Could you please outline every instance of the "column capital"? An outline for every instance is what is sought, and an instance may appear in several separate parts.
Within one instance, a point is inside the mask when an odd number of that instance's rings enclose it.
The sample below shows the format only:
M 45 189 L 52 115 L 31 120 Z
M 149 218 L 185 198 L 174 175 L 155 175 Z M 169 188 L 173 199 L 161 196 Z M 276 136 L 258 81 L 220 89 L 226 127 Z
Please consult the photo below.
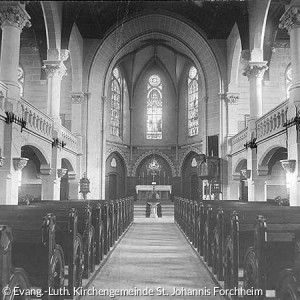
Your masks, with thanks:
M 82 92 L 71 92 L 70 95 L 71 99 L 71 103 L 74 104 L 82 104 L 85 97 L 85 94 Z
M 18 158 L 13 158 L 13 164 L 14 168 L 16 171 L 21 170 L 26 166 L 29 159 L 28 158 L 20 157 L 16 157 Z
M 280 20 L 279 28 L 282 29 L 286 29 L 290 34 L 290 30 L 296 27 L 300 26 L 300 6 L 292 5 L 286 10 L 286 11 L 280 19 L 279 22 Z
M 239 97 L 240 93 L 234 92 L 227 92 L 225 93 L 221 93 L 219 94 L 220 98 L 220 100 L 224 100 L 228 105 L 238 104 Z
M 51 168 L 49 164 L 43 164 L 45 165 L 41 165 L 40 168 L 40 174 L 43 175 L 50 175 L 51 171 Z
M 227 92 L 226 95 L 226 99 L 228 104 L 231 105 L 236 105 L 238 104 L 239 100 L 240 93 L 236 92 Z
M 61 78 L 67 74 L 66 72 L 67 68 L 65 66 L 62 61 L 52 61 L 46 60 L 45 59 L 43 68 L 44 68 L 48 78 L 51 77 L 59 77 Z
M 15 1 L 4 1 L 6 2 L 2 2 L 2 4 L 0 7 L 0 19 L 1 29 L 5 26 L 13 26 L 19 28 L 21 31 L 26 25 L 26 27 L 30 27 L 31 26 L 31 22 L 29 21 L 30 17 L 29 15 L 23 7 L 22 5 Z
M 255 62 L 249 61 L 251 62 L 248 62 L 244 69 L 243 74 L 243 75 L 248 77 L 248 79 L 253 78 L 263 78 L 263 76 L 265 72 L 268 68 L 267 63 L 266 61 L 260 62 Z

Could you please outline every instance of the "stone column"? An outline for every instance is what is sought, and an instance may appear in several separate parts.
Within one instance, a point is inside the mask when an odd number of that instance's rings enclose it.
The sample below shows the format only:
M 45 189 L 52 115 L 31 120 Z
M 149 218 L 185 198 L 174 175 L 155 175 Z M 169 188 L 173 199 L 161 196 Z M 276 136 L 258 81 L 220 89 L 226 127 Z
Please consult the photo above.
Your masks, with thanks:
M 60 128 L 61 124 L 60 113 L 60 108 L 61 86 L 61 82 L 62 78 L 66 73 L 66 68 L 62 61 L 51 61 L 47 60 L 49 61 L 44 61 L 44 66 L 48 79 L 48 86 L 47 109 L 47 113 L 54 121 L 54 128 L 56 129 Z
M 20 35 L 23 27 L 32 25 L 29 21 L 30 17 L 25 10 L 25 4 L 21 4 L 17 1 L 3 1 L 0 5 L 0 20 L 2 32 L 1 54 L 0 63 L 0 80 L 6 83 L 8 87 L 8 97 L 10 101 L 14 100 L 18 100 L 20 96 L 20 92 L 18 84 L 17 75 L 17 70 L 19 66 L 20 44 Z M 10 103 L 13 105 L 6 108 L 12 110 L 14 103 Z
M 255 130 L 255 122 L 257 118 L 261 117 L 263 113 L 262 108 L 262 82 L 265 71 L 268 69 L 267 62 L 257 62 L 249 61 L 244 70 L 243 75 L 248 77 L 249 82 L 250 94 L 250 119 L 249 123 L 251 131 Z
M 42 185 L 42 192 L 41 199 L 44 200 L 60 200 L 60 179 L 58 171 L 59 170 L 55 168 L 53 169 L 48 165 L 41 165 L 40 169 Z
M 292 1 L 290 5 L 280 20 L 280 28 L 284 28 L 287 29 L 290 36 L 291 61 L 292 73 L 292 85 L 290 91 L 290 95 L 288 113 L 288 119 L 290 120 L 300 113 L 300 0 L 297 1 Z M 294 171 L 289 173 L 287 177 L 288 183 L 290 186 L 290 202 L 291 206 L 300 206 L 300 173 L 299 175 L 300 167 L 300 136 L 296 126 L 288 127 L 288 160 L 296 160 Z
M 20 116 L 18 104 L 20 99 L 20 92 L 17 80 L 17 69 L 19 65 L 20 45 L 20 35 L 24 26 L 30 26 L 29 16 L 25 10 L 25 5 L 15 1 L 2 1 L 0 4 L 0 20 L 2 32 L 1 54 L 0 63 L 0 80 L 6 84 L 7 88 L 6 102 L 3 110 L 11 111 Z M 3 165 L 0 170 L 0 204 L 18 204 L 18 187 L 21 168 L 17 170 L 16 169 L 13 162 L 15 158 L 21 156 L 21 148 L 19 143 L 20 133 L 20 126 L 14 123 L 5 125 L 3 140 L 3 153 L 4 158 Z
M 248 141 L 254 140 L 252 139 L 256 137 L 256 128 L 255 123 L 258 118 L 262 116 L 263 113 L 262 108 L 262 82 L 264 73 L 267 69 L 266 62 L 256 62 L 250 61 L 246 66 L 243 75 L 247 76 L 249 80 L 250 96 L 250 119 L 248 125 Z M 264 187 L 265 183 L 265 180 L 258 176 L 257 153 L 256 148 L 250 148 L 250 146 L 247 150 L 247 169 L 251 170 L 251 177 L 248 181 L 248 201 L 263 201 L 265 198 L 265 191 Z
M 74 172 L 70 172 L 68 173 L 69 185 L 69 198 L 72 199 L 79 199 L 80 195 L 79 194 L 79 184 L 80 180 L 78 174 L 75 174 Z
M 82 108 L 86 95 L 82 92 L 71 92 L 70 97 L 71 95 L 72 111 L 72 120 L 71 131 L 75 134 L 77 138 L 78 144 L 77 150 L 79 154 L 76 159 L 76 173 L 69 173 L 70 198 L 71 199 L 78 199 L 79 195 L 78 185 L 80 180 L 80 176 L 82 175 L 82 171 L 85 167 L 83 157 L 82 155 L 83 151 L 83 128 L 82 126 L 84 122 L 83 117 Z

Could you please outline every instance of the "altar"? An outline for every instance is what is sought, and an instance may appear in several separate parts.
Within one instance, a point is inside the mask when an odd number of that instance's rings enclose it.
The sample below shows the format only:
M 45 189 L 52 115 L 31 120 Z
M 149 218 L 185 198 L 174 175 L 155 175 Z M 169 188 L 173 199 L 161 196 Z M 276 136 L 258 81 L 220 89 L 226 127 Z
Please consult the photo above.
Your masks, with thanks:
M 136 188 L 137 200 L 147 200 L 152 198 L 153 189 L 153 185 L 136 185 Z M 155 185 L 154 188 L 154 190 L 156 194 L 156 198 L 157 200 L 164 199 L 170 199 L 170 196 L 172 192 L 172 186 L 170 185 Z

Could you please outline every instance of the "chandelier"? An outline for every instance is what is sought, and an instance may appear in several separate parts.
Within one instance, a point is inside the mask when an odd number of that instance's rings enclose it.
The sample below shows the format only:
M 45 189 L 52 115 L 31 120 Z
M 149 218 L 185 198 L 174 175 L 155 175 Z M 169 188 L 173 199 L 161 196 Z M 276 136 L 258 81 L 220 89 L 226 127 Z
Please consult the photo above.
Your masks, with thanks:
M 158 163 L 154 156 L 153 156 L 152 160 L 146 165 L 146 168 L 148 172 L 150 172 L 155 173 L 160 171 L 161 169 L 161 167 Z

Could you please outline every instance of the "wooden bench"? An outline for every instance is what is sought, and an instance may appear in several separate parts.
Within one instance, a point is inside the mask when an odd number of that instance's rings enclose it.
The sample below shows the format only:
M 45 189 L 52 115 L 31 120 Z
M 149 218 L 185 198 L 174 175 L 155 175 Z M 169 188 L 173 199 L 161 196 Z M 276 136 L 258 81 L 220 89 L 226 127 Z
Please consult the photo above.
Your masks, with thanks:
M 273 291 L 277 290 L 278 294 L 282 296 L 286 294 L 287 290 L 293 291 L 297 294 L 300 287 L 297 282 L 296 269 L 299 273 L 299 259 L 300 255 L 299 251 L 300 237 L 300 222 L 299 218 L 300 212 L 300 207 L 282 207 L 276 212 L 273 211 L 263 212 L 263 215 L 258 216 L 255 224 L 253 240 L 253 246 L 248 248 L 244 260 L 244 288 L 251 287 L 261 289 L 265 292 L 268 290 Z M 298 299 L 286 297 L 281 299 Z
M 95 235 L 95 230 L 92 224 L 92 206 L 83 201 L 55 201 L 47 200 L 27 206 L 30 207 L 37 207 L 52 211 L 56 213 L 61 210 L 69 210 L 73 208 L 77 209 L 78 219 L 78 233 L 81 235 L 83 244 L 84 266 L 83 274 L 83 278 L 88 278 L 95 269 L 96 248 Z
M 223 280 L 223 251 L 226 237 L 231 233 L 231 215 L 233 211 L 240 212 L 247 210 L 251 210 L 252 214 L 255 210 L 258 214 L 261 210 L 274 208 L 274 205 L 264 202 L 250 202 L 246 203 L 234 201 L 217 201 L 214 205 L 210 204 L 204 207 L 202 215 L 203 220 L 200 224 L 204 227 L 204 234 L 199 239 L 203 238 L 203 253 L 204 259 L 212 269 L 214 274 L 217 274 L 218 280 Z
M 13 238 L 11 228 L 4 225 L 0 225 L 0 297 L 4 300 L 8 300 L 14 298 L 13 295 L 4 295 L 3 293 L 5 286 L 9 291 L 13 291 L 16 289 L 20 289 L 20 291 L 29 290 L 30 288 L 30 284 L 27 275 L 23 269 L 14 267 L 11 260 L 12 252 L 12 246 Z M 30 295 L 24 295 L 23 300 L 29 300 L 31 299 Z
M 37 205 L 30 205 L 27 209 L 38 210 L 42 214 L 52 213 L 56 219 L 56 240 L 59 245 L 61 245 L 64 252 L 65 264 L 68 268 L 68 288 L 70 296 L 72 297 L 74 289 L 82 286 L 82 280 L 84 268 L 84 246 L 81 234 L 79 234 L 78 229 L 78 214 L 77 210 L 73 208 L 55 207 L 47 205 L 43 206 Z M 1 208 L 5 210 L 9 206 L 5 206 Z
M 2 206 L 0 210 L 0 224 L 5 224 L 12 228 L 13 233 L 12 256 L 12 264 L 26 270 L 30 284 L 35 287 L 41 288 L 44 293 L 48 291 L 58 291 L 64 289 L 64 279 L 65 275 L 64 270 L 64 255 L 62 247 L 56 241 L 56 223 L 55 216 L 51 214 L 44 215 L 40 210 L 36 210 L 25 206 L 14 206 L 10 207 Z M 58 298 L 63 299 L 64 295 L 59 295 Z M 49 295 L 45 294 L 45 297 L 52 297 Z

